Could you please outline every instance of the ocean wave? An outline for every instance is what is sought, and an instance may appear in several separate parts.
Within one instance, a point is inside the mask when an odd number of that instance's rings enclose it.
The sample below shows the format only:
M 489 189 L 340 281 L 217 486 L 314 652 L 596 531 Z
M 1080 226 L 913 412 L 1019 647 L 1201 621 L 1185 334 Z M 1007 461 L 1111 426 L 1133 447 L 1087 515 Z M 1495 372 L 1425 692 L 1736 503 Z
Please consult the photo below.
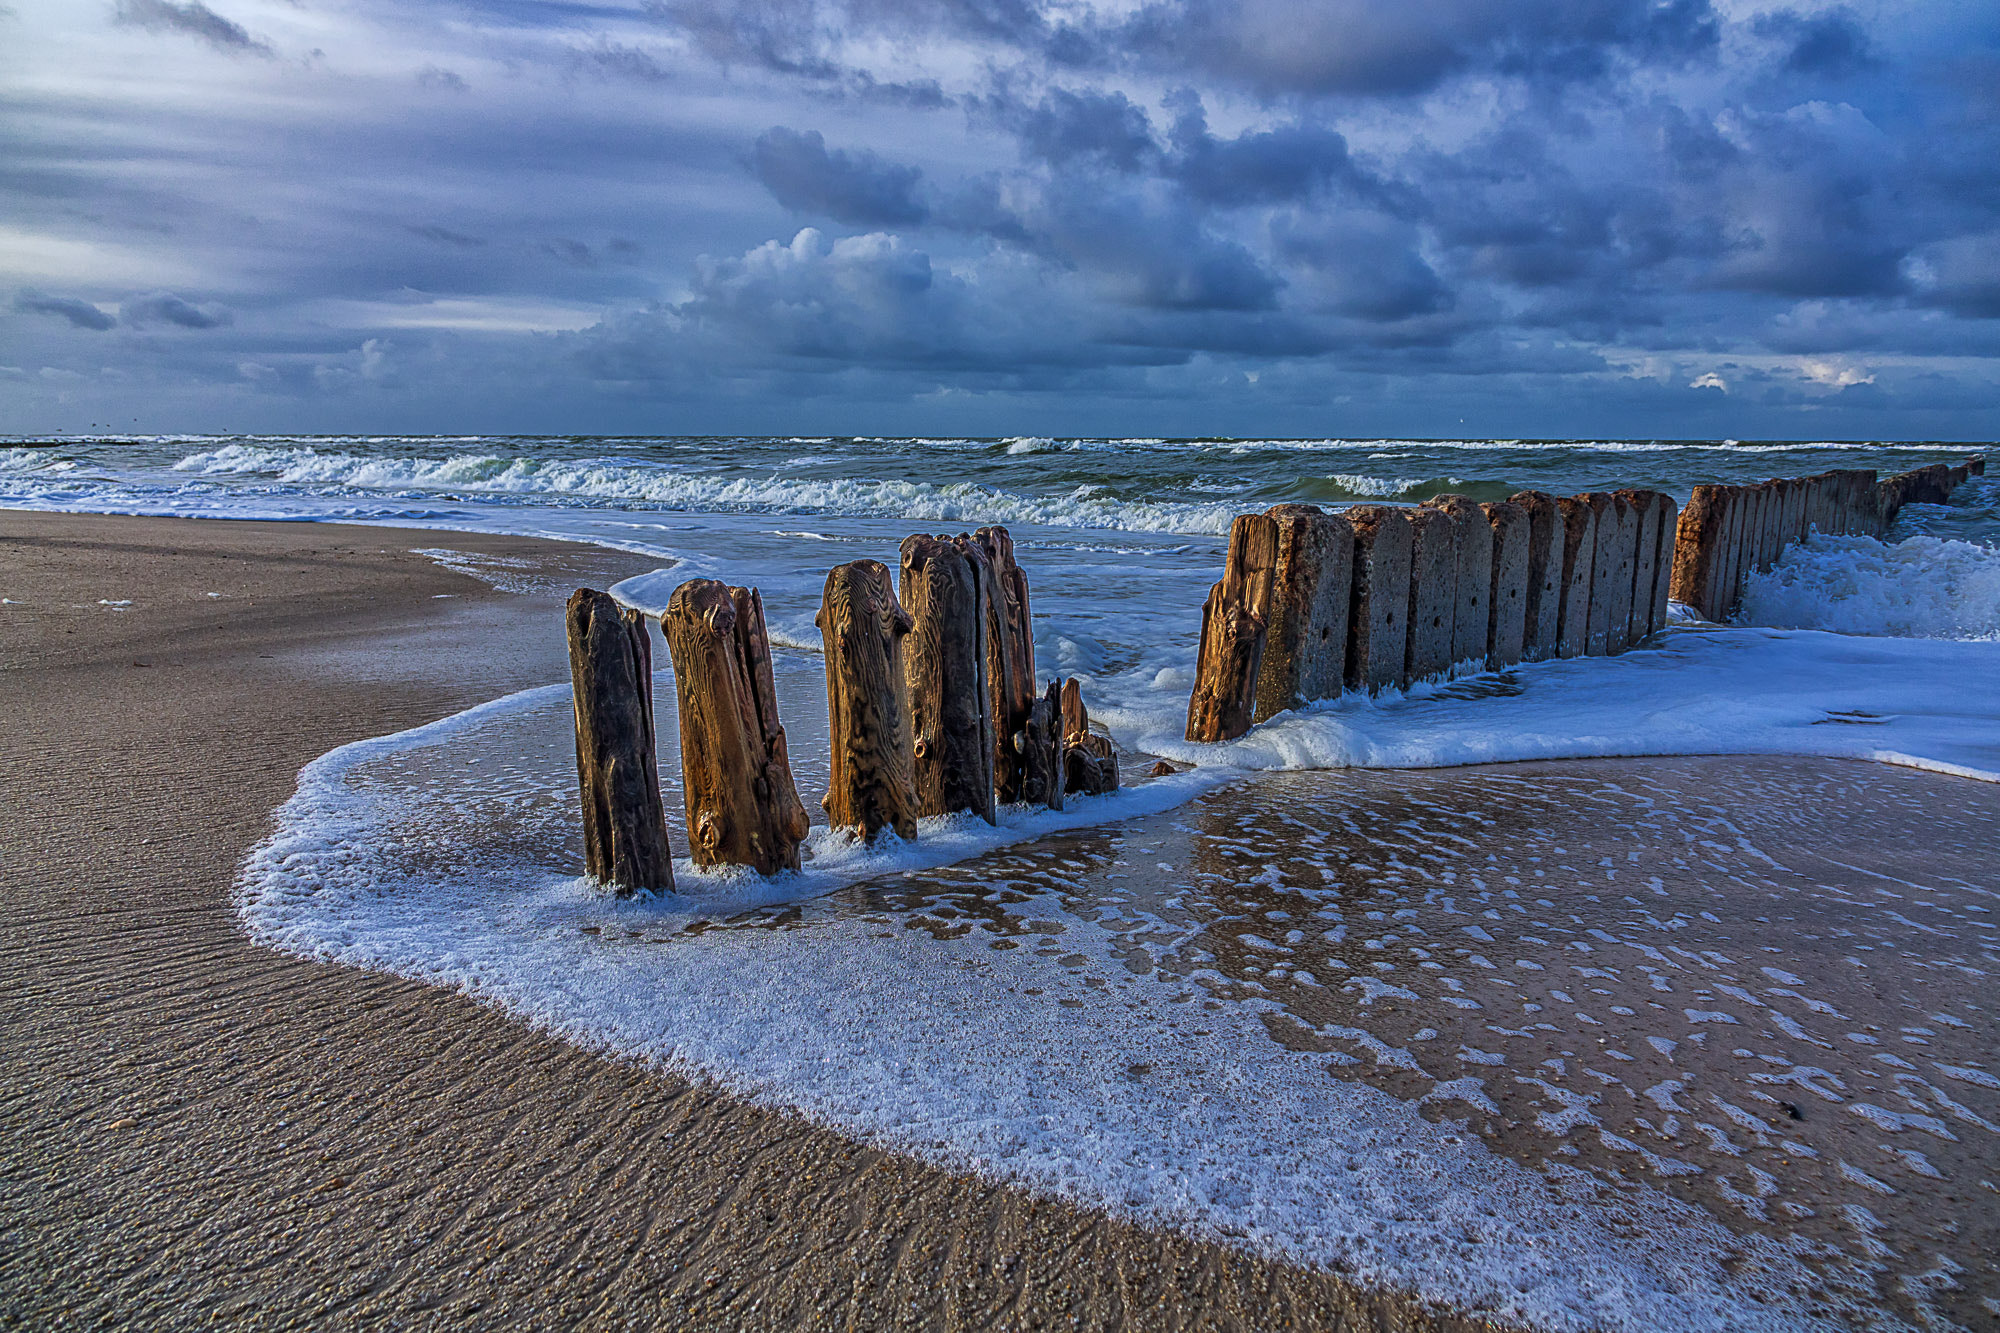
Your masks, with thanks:
M 232 444 L 187 456 L 173 465 L 176 471 L 207 476 L 260 476 L 291 485 L 379 490 L 439 490 L 591 500 L 636 507 L 770 513 L 799 513 L 911 519 L 969 525 L 998 522 L 1200 535 L 1225 533 L 1239 507 L 1227 504 L 1121 500 L 1087 484 L 1060 495 L 1026 496 L 970 482 L 936 484 L 892 479 L 749 477 L 691 473 L 675 465 L 635 459 L 543 459 L 484 454 L 434 458 L 381 457 L 311 449 Z
M 2000 550 L 1964 541 L 1917 535 L 1892 545 L 1868 537 L 1818 535 L 1791 548 L 1772 569 L 1749 577 L 1737 618 L 1747 624 L 1784 628 L 1819 629 L 1854 635 L 1933 639 L 2000 640 Z

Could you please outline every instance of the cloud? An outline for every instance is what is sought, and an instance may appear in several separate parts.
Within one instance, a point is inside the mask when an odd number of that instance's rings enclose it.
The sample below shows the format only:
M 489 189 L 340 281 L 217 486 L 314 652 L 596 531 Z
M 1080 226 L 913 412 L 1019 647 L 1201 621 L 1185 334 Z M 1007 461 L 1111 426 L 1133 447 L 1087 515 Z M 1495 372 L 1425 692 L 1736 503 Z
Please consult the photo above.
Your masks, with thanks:
M 269 45 L 252 37 L 243 27 L 210 9 L 199 0 L 177 3 L 173 0 L 117 0 L 113 18 L 114 23 L 156 31 L 173 32 L 197 38 L 222 51 L 270 56 L 274 53 Z
M 60 317 L 76 328 L 97 331 L 113 329 L 117 320 L 94 305 L 81 299 L 43 296 L 24 293 L 16 297 L 15 308 L 19 311 Z
M 1793 10 L 1782 10 L 1757 16 L 1751 26 L 1756 35 L 1778 42 L 1785 50 L 1779 66 L 1787 74 L 1828 77 L 1853 75 L 1877 65 L 1869 37 L 1852 11 L 1839 9 L 1813 14 L 1803 14 Z
M 209 330 L 233 323 L 233 314 L 226 308 L 216 305 L 199 306 L 171 293 L 161 292 L 123 303 L 121 311 L 127 323 L 136 326 L 167 324 L 191 330 Z
M 419 86 L 430 90 L 462 93 L 470 90 L 466 80 L 453 70 L 433 64 L 425 66 L 416 74 L 416 80 Z
M 795 211 L 821 214 L 838 221 L 861 226 L 896 226 L 923 222 L 929 211 L 916 194 L 922 174 L 915 168 L 892 164 L 867 151 L 828 150 L 819 131 L 798 132 L 778 125 L 757 138 L 750 160 L 757 177 L 780 203 Z
M 412 234 L 443 245 L 463 249 L 479 248 L 488 244 L 485 239 L 432 224 L 410 225 L 406 229 Z

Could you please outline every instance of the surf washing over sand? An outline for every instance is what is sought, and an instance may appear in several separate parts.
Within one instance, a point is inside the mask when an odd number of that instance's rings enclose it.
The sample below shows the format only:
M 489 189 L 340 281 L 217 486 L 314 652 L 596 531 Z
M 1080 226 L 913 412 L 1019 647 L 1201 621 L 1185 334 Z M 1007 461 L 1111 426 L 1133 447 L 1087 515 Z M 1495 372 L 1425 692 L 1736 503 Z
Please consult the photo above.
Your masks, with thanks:
M 1921 1322 L 1973 1260 L 1958 1242 L 1879 1237 L 1897 1189 L 1947 1177 L 1990 1213 L 1995 1116 L 1990 1016 L 1938 1000 L 1817 1030 L 1842 1005 L 1841 973 L 1762 949 L 1755 930 L 1674 953 L 1745 883 L 1854 908 L 1851 876 L 1766 855 L 1752 815 L 1635 787 L 1594 796 L 1699 830 L 1650 843 L 1670 874 L 1579 858 L 1586 834 L 1498 778 L 1440 791 L 1365 839 L 1343 808 L 1362 790 L 1333 770 L 1629 755 L 1798 755 L 1861 759 L 2000 783 L 2000 480 L 1973 480 L 1946 506 L 1911 506 L 1890 539 L 1816 538 L 1752 584 L 1736 626 L 1684 622 L 1624 657 L 1534 664 L 1370 700 L 1350 697 L 1280 717 L 1223 746 L 1180 740 L 1202 595 L 1220 570 L 1228 517 L 1286 499 L 1325 503 L 1645 485 L 1686 497 L 1691 485 L 1862 465 L 1888 472 L 1968 452 L 1964 446 L 1806 446 L 1692 442 L 1469 441 L 198 439 L 42 444 L 0 452 L 0 506 L 360 522 L 563 537 L 657 555 L 663 568 L 613 590 L 649 611 L 695 574 L 760 586 L 781 655 L 779 690 L 802 794 L 824 790 L 825 719 L 812 618 L 826 568 L 864 555 L 889 561 L 908 531 L 1008 523 L 1033 586 L 1040 669 L 1083 678 L 1091 712 L 1125 749 L 1197 766 L 1066 812 L 927 827 L 915 845 L 857 850 L 819 830 L 805 874 L 772 881 L 680 871 L 678 896 L 612 903 L 576 879 L 566 685 L 514 695 L 428 727 L 343 748 L 310 766 L 239 887 L 245 925 L 273 947 L 455 986 L 581 1043 L 656 1062 L 934 1162 L 1548 1328 L 1840 1327 Z M 1981 978 L 1994 958 L 1993 899 L 1973 838 L 1970 864 L 1933 866 L 1874 907 L 1914 924 L 1893 948 L 1921 972 Z M 1737 1051 L 1905 1154 L 1795 1136 L 1737 1096 L 1698 1114 L 1674 1068 L 1727 1028 Z M 1510 1108 L 1514 1084 L 1550 1101 L 1527 1118 L 1561 1146 L 1517 1153 L 1472 1123 Z M 1889 1106 L 1831 1051 L 1868 1055 L 1900 1028 L 1903 1101 Z M 1512 959 L 1511 978 L 1561 972 L 1516 1009 L 1576 1011 L 1560 1025 L 1509 1013 L 1477 988 Z M 458 554 L 441 531 L 432 557 L 503 585 L 520 574 Z M 1616 1086 L 1657 1112 L 1639 1130 L 1599 1103 Z M 1585 1057 L 1604 1067 L 1589 1098 L 1563 1081 Z M 1958 1145 L 1969 1161 L 1900 1146 L 1911 1133 Z M 1747 1153 L 1769 1150 L 1816 1173 L 1810 1185 Z M 1548 918 L 1512 943 L 1513 911 Z M 1427 1027 L 1399 1027 L 1383 1015 L 1423 1009 Z M 1550 1044 L 1539 1064 L 1506 1042 Z M 1255 901 L 1218 906 L 1216 883 Z

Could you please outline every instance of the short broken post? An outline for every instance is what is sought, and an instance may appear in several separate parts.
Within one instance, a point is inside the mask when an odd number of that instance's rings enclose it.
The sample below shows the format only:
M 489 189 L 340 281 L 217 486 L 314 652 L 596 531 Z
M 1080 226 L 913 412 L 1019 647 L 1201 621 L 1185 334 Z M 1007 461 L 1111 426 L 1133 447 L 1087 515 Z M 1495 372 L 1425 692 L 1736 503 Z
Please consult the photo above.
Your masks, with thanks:
M 731 587 L 713 579 L 694 579 L 676 588 L 660 621 L 674 664 L 679 713 L 683 779 L 691 858 L 698 865 L 744 865 L 766 876 L 800 867 L 799 849 L 810 823 L 797 794 L 776 704 L 774 678 L 761 598 L 755 589 Z
M 829 707 L 830 785 L 822 804 L 834 828 L 851 830 L 871 843 L 885 827 L 904 840 L 915 837 L 917 816 L 907 686 L 903 661 L 903 641 L 913 621 L 897 601 L 889 570 L 878 561 L 864 560 L 838 566 L 828 574 L 816 623 L 822 632 Z
M 1063 810 L 1066 784 L 1062 724 L 1062 683 L 1052 680 L 1045 696 L 1035 699 L 1021 730 L 1015 735 L 1014 744 L 1020 764 L 1021 783 L 1020 800 L 1031 805 L 1040 805 L 1053 810 Z
M 1119 780 L 1115 751 L 1109 738 L 1092 732 L 1078 682 L 1072 678 L 1063 682 L 1059 698 L 1063 736 L 1063 787 L 1066 792 L 1087 795 L 1105 794 L 1118 788 Z
M 914 624 L 903 651 L 909 702 L 918 814 L 936 817 L 965 810 L 995 824 L 993 718 L 988 696 L 987 599 L 993 585 L 983 552 L 972 539 L 922 535 L 909 536 L 901 546 L 900 602 Z
M 576 756 L 581 800 L 587 874 L 616 888 L 619 895 L 673 889 L 672 861 L 659 782 L 651 686 L 651 652 L 646 621 L 640 613 L 623 609 L 607 592 L 579 588 L 567 602 L 566 623 L 573 682 Z

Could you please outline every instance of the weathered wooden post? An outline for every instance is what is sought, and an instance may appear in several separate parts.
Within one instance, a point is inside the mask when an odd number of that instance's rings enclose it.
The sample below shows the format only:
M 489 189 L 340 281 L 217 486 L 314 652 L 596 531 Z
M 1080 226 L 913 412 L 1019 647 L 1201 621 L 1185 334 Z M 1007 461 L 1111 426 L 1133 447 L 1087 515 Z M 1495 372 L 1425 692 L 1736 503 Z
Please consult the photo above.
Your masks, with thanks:
M 1066 786 L 1062 721 L 1062 683 L 1051 680 L 1046 695 L 1034 701 L 1021 731 L 1016 738 L 1016 747 L 1021 763 L 1021 800 L 1031 805 L 1038 804 L 1054 810 L 1063 810 Z
M 1426 505 L 1450 515 L 1457 529 L 1458 565 L 1455 579 L 1457 599 L 1453 614 L 1452 658 L 1455 664 L 1468 662 L 1483 666 L 1488 655 L 1490 620 L 1489 600 L 1492 578 L 1493 538 L 1491 529 L 1480 506 L 1465 496 L 1446 494 L 1427 501 Z
M 1667 627 L 1669 615 L 1669 604 L 1678 528 L 1678 506 L 1669 495 L 1655 492 L 1654 497 L 1658 530 L 1651 612 L 1649 616 L 1650 632 L 1656 633 Z
M 1063 787 L 1066 792 L 1088 795 L 1104 794 L 1118 789 L 1119 779 L 1114 747 L 1108 737 L 1092 733 L 1078 682 L 1072 678 L 1063 682 L 1060 697 L 1063 738 Z
M 1344 513 L 1355 534 L 1356 548 L 1345 679 L 1347 688 L 1374 693 L 1400 685 L 1406 660 L 1407 626 L 1410 592 L 1412 530 L 1403 510 L 1388 506 L 1357 506 Z
M 1558 649 L 1563 572 L 1563 517 L 1554 497 L 1540 491 L 1524 491 L 1511 496 L 1509 501 L 1521 507 L 1528 517 L 1528 575 L 1525 593 L 1523 659 L 1536 662 L 1556 655 Z
M 1445 678 L 1455 664 L 1455 617 L 1459 608 L 1459 524 L 1453 515 L 1428 506 L 1411 509 L 1406 516 L 1412 533 L 1406 656 L 1401 683 Z
M 569 599 L 566 610 L 567 639 L 573 679 L 576 756 L 581 800 L 587 874 L 616 888 L 619 895 L 673 889 L 672 858 L 659 783 L 652 702 L 651 653 L 646 622 L 640 613 L 623 609 L 605 592 L 580 588 Z
M 1591 599 L 1595 580 L 1596 510 L 1583 497 L 1561 497 L 1556 501 L 1563 526 L 1562 577 L 1558 624 L 1558 654 L 1565 659 L 1583 655 L 1588 651 L 1588 634 Z
M 1487 667 L 1493 670 L 1520 662 L 1524 655 L 1531 538 L 1529 515 L 1523 507 L 1510 502 L 1484 502 L 1479 505 L 1491 530 L 1491 580 L 1488 599 L 1489 615 Z
M 901 545 L 900 600 L 914 625 L 902 652 L 909 702 L 918 814 L 931 817 L 967 810 L 994 824 L 994 744 L 987 675 L 987 595 L 993 585 L 981 550 L 971 539 L 915 534 Z
M 1594 554 L 1586 655 L 1607 655 L 1623 650 L 1629 607 L 1632 547 L 1630 518 L 1627 509 L 1611 493 L 1593 492 L 1578 496 L 1591 506 L 1595 519 L 1596 550 Z
M 1254 719 L 1257 687 L 1268 628 L 1267 613 L 1277 558 L 1279 524 L 1266 514 L 1239 515 L 1232 523 L 1223 579 L 1213 586 L 1204 608 L 1195 682 L 1191 695 L 1185 737 L 1191 741 L 1230 740 L 1246 732 Z
M 683 776 L 691 858 L 697 865 L 745 865 L 767 875 L 800 868 L 799 847 L 810 827 L 789 766 L 785 731 L 778 718 L 773 672 L 761 598 L 756 589 L 732 588 L 714 579 L 695 579 L 676 588 L 660 621 L 674 664 L 679 714 Z
M 830 786 L 822 804 L 833 827 L 852 830 L 871 843 L 885 827 L 907 841 L 915 836 L 917 812 L 903 639 L 912 629 L 912 620 L 897 601 L 889 570 L 878 561 L 864 560 L 841 565 L 829 572 L 816 622 L 822 633 L 828 694 L 831 759 Z
M 1349 522 L 1306 505 L 1280 505 L 1266 511 L 1276 528 L 1276 550 L 1261 661 L 1256 683 L 1254 720 L 1260 721 L 1311 701 L 1336 697 L 1343 687 L 1355 541 Z
M 1637 489 L 1621 489 L 1614 494 L 1626 505 L 1634 530 L 1633 579 L 1629 602 L 1625 640 L 1628 645 L 1644 641 L 1653 631 L 1653 586 L 1658 555 L 1660 514 L 1655 502 L 1656 492 Z
M 995 745 L 994 782 L 996 802 L 1010 803 L 1022 800 L 1022 754 L 1016 742 L 1035 700 L 1035 664 L 1027 577 L 1016 561 L 1011 535 L 1005 527 L 988 526 L 974 534 L 992 572 L 995 593 L 988 610 L 987 659 Z
M 1720 552 L 1726 487 L 1712 485 L 1694 486 L 1689 505 L 1679 513 L 1671 574 L 1670 594 L 1672 599 L 1690 607 L 1706 619 L 1715 619 L 1710 604 L 1714 574 Z

